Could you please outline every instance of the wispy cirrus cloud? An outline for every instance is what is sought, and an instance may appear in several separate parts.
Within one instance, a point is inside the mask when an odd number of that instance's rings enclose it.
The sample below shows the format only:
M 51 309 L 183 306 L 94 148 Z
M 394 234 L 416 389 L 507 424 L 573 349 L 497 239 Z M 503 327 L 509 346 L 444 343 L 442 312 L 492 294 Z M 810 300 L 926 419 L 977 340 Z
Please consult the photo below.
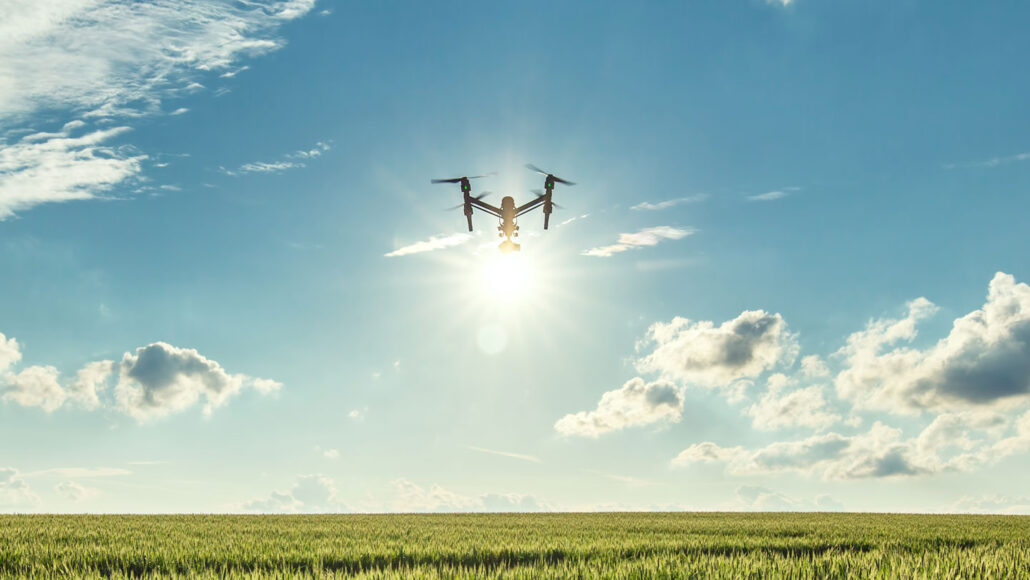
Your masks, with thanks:
M 282 24 L 302 16 L 313 8 L 316 0 L 251 0 L 243 3 L 224 0 L 159 0 L 132 2 L 117 0 L 7 0 L 0 11 L 0 221 L 40 204 L 99 198 L 141 174 L 147 156 L 125 145 L 110 144 L 129 131 L 132 122 L 142 116 L 186 113 L 185 106 L 166 111 L 165 103 L 206 89 L 201 82 L 211 73 L 228 69 L 240 60 L 275 51 L 285 44 L 275 33 Z M 50 133 L 31 129 L 34 114 L 45 111 L 48 118 L 63 118 L 63 129 Z
M 0 138 L 0 221 L 12 217 L 15 213 L 42 203 L 82 200 L 102 197 L 117 185 L 127 182 L 139 174 L 143 163 L 148 158 L 129 146 L 109 144 L 131 130 L 124 126 L 92 131 L 81 131 L 86 124 L 77 120 L 66 124 L 58 133 L 29 133 L 11 144 Z
M 271 162 L 253 162 L 242 164 L 237 170 L 230 170 L 223 167 L 219 169 L 224 173 L 231 176 L 249 173 L 277 173 L 293 169 L 306 167 L 306 161 L 320 157 L 332 148 L 329 143 L 320 141 L 312 148 L 299 150 L 285 155 L 282 159 Z
M 668 226 L 658 226 L 643 229 L 634 233 L 621 233 L 616 244 L 597 247 L 583 251 L 581 255 L 596 257 L 610 257 L 616 254 L 630 250 L 645 247 L 655 246 L 663 240 L 678 240 L 697 232 L 692 228 L 679 228 Z
M 759 194 L 750 195 L 745 198 L 750 201 L 775 201 L 786 197 L 794 192 L 801 191 L 799 187 L 790 186 L 775 190 L 774 190 Z
M 468 449 L 479 452 L 512 458 L 530 462 L 541 463 L 540 459 L 534 456 L 530 455 L 511 452 L 501 451 L 485 448 L 473 446 L 467 446 Z
M 992 168 L 1008 164 L 1021 162 L 1030 161 L 1030 151 L 1006 156 L 1000 156 L 980 161 L 965 163 L 952 163 L 944 164 L 945 169 L 952 169 L 968 167 L 971 168 Z
M 470 234 L 464 233 L 456 233 L 452 234 L 442 234 L 433 236 L 426 240 L 419 241 L 399 248 L 383 255 L 386 257 L 396 257 L 439 250 L 461 245 L 469 241 L 474 237 Z
M 697 203 L 706 200 L 709 194 L 701 193 L 693 195 L 679 198 L 666 200 L 654 203 L 647 202 L 643 202 L 633 206 L 629 209 L 638 211 L 645 210 L 656 211 L 665 209 L 679 205 L 693 203 Z

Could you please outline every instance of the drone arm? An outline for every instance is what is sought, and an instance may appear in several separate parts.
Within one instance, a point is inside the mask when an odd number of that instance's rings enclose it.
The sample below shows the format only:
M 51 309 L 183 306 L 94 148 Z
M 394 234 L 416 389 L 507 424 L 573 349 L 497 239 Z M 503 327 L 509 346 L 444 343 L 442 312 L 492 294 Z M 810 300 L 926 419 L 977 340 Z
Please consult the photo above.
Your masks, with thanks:
M 516 217 L 517 217 L 529 212 L 543 204 L 545 201 L 545 197 L 538 197 L 538 198 L 523 205 L 517 208 L 515 213 Z
M 498 208 L 482 201 L 474 198 L 469 201 L 470 204 L 495 217 L 501 217 L 501 210 Z

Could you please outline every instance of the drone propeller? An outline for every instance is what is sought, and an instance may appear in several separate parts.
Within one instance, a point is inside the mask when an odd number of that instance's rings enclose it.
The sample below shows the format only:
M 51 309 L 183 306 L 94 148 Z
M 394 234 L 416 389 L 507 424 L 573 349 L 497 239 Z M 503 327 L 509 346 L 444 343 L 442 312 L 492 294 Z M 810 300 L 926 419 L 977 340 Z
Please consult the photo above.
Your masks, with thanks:
M 479 195 L 474 197 L 475 200 L 481 200 L 487 196 L 492 194 L 494 192 L 488 191 L 484 191 Z M 464 207 L 464 203 L 452 207 L 446 208 L 445 211 L 449 211 L 458 209 Z
M 575 185 L 575 183 L 565 180 L 547 172 L 539 168 L 532 164 L 526 164 L 526 168 L 538 173 L 546 176 L 554 181 L 565 184 L 570 186 Z
M 481 175 L 471 176 L 467 176 L 455 178 L 443 179 L 431 179 L 431 183 L 435 184 L 442 183 L 459 183 L 464 180 L 469 179 L 475 179 L 492 176 L 496 174 L 496 172 L 490 172 L 490 173 Z
M 541 198 L 545 196 L 544 192 L 538 189 L 534 189 L 530 192 L 536 194 L 537 198 Z M 558 209 L 565 209 L 557 203 L 552 201 L 551 204 L 552 207 Z

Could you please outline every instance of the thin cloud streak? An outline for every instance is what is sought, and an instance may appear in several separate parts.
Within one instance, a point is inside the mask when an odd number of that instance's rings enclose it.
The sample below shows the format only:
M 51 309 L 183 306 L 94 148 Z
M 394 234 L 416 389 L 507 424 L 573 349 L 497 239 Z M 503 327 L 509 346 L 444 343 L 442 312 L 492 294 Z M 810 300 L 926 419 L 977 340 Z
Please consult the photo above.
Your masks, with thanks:
M 950 163 L 943 166 L 947 169 L 966 168 L 992 168 L 1007 164 L 1021 162 L 1030 160 L 1030 151 L 1013 155 L 996 157 L 983 161 L 959 164 Z
M 616 244 L 592 248 L 584 251 L 580 254 L 587 256 L 606 258 L 628 250 L 654 246 L 663 240 L 678 240 L 697 232 L 692 228 L 677 228 L 669 226 L 657 226 L 644 229 L 634 233 L 621 233 Z
M 445 249 L 463 244 L 471 240 L 473 236 L 466 233 L 457 233 L 448 235 L 439 235 L 433 236 L 427 240 L 419 241 L 414 243 L 397 249 L 391 252 L 384 254 L 385 257 L 396 257 Z
M 307 166 L 306 160 L 315 159 L 331 149 L 330 143 L 319 141 L 313 148 L 299 150 L 285 155 L 282 160 L 271 162 L 251 162 L 243 164 L 236 170 L 229 170 L 223 167 L 219 169 L 225 174 L 232 176 L 249 173 L 277 173 L 292 169 L 303 168 Z
M 683 204 L 696 203 L 706 200 L 709 196 L 704 193 L 662 201 L 657 203 L 643 202 L 633 206 L 629 209 L 639 211 L 644 210 L 657 211 Z
M 467 446 L 468 449 L 479 452 L 508 457 L 530 462 L 541 463 L 541 460 L 535 456 L 510 452 L 495 450 L 473 446 Z

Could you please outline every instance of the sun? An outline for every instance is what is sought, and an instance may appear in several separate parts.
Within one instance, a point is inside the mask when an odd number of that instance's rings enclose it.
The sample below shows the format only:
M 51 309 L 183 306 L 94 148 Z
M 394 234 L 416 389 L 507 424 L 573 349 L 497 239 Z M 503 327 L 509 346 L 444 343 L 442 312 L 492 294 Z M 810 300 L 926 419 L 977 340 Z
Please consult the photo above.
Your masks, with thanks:
M 526 300 L 532 293 L 534 282 L 533 272 L 528 260 L 519 253 L 496 255 L 488 259 L 484 264 L 480 272 L 481 284 L 488 296 L 502 300 L 508 303 Z

